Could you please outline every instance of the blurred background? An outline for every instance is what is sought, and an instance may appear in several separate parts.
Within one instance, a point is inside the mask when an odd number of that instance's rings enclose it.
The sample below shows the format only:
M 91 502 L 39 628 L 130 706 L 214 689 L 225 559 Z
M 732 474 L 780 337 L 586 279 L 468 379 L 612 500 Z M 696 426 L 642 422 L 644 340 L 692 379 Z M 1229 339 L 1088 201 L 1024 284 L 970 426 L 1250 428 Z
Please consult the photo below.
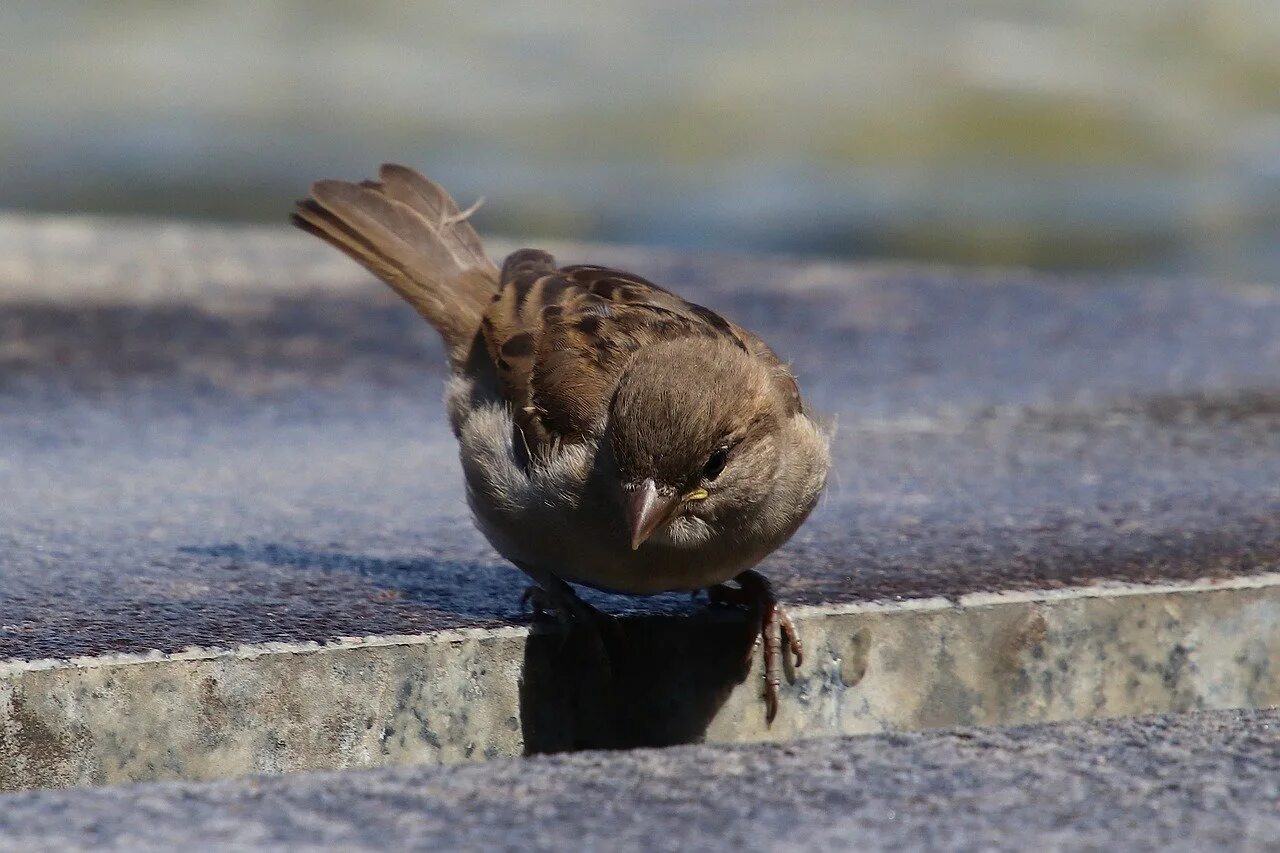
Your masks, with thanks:
M 1275 0 L 1063 0 L 1057 3 L 866 0 L 857 3 L 643 2 L 476 3 L 314 2 L 175 3 L 165 0 L 122 2 L 10 2 L 0 5 L 0 208 L 279 222 L 313 177 L 365 177 L 384 159 L 415 165 L 445 183 L 464 202 L 487 195 L 478 223 L 490 232 L 702 248 L 772 251 L 1089 271 L 1136 271 L 1280 281 L 1280 3 Z

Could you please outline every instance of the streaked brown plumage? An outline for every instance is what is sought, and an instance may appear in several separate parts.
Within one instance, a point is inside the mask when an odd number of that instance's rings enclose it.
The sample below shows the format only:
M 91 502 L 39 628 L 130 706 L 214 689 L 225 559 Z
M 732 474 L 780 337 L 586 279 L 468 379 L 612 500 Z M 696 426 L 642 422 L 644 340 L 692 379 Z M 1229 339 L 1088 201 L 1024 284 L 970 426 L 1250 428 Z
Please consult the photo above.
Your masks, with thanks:
M 453 372 L 446 399 L 477 524 L 497 549 L 538 582 L 562 616 L 597 618 L 563 581 L 632 594 L 711 588 L 719 600 L 749 599 L 759 609 L 765 646 L 768 719 L 775 714 L 784 644 L 800 660 L 799 638 L 762 577 L 749 569 L 793 534 L 816 502 L 829 466 L 826 437 L 805 414 L 794 375 L 772 350 L 751 332 L 636 275 L 599 266 L 558 266 L 548 253 L 528 248 L 516 252 L 498 269 L 490 262 L 465 212 L 437 185 L 406 167 L 386 165 L 375 182 L 318 181 L 293 214 L 294 223 L 341 249 L 391 286 L 442 334 Z

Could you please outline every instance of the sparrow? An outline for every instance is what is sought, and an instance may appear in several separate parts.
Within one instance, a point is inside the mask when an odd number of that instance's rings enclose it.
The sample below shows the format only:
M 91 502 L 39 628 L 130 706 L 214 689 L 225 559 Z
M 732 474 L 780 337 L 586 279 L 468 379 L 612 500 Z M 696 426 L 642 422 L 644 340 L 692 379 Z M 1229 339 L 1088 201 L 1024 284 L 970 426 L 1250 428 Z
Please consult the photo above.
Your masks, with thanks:
M 591 624 L 602 618 L 569 584 L 634 595 L 706 590 L 713 601 L 751 606 L 764 653 L 766 721 L 775 719 L 785 654 L 799 667 L 804 652 L 797 631 L 766 578 L 751 568 L 789 539 L 811 512 L 825 484 L 830 462 L 828 434 L 806 413 L 793 371 L 760 338 L 729 320 L 633 273 L 594 265 L 561 266 L 545 251 L 521 248 L 495 267 L 469 220 L 479 203 L 463 211 L 443 188 L 411 168 L 386 164 L 375 181 L 318 180 L 294 209 L 292 223 L 341 250 L 391 287 L 440 333 L 452 371 L 444 394 L 447 417 L 459 444 L 468 502 L 478 527 L 495 549 L 532 579 L 535 602 L 569 623 Z

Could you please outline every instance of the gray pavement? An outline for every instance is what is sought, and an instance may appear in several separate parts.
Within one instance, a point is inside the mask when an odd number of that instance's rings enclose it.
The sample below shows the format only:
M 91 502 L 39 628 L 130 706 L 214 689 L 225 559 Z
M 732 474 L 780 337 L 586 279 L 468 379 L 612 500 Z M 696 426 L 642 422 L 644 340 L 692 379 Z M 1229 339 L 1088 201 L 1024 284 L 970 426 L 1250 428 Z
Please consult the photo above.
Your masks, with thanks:
M 414 315 L 343 259 L 286 231 L 6 220 L 0 226 L 0 602 L 0 660 L 421 632 L 437 628 L 520 623 L 520 577 L 492 553 L 467 520 L 453 445 L 440 413 L 441 357 L 433 335 Z M 625 264 L 758 330 L 795 365 L 813 409 L 837 419 L 835 470 L 828 498 L 793 543 L 764 565 L 788 602 L 820 604 L 1087 583 L 1100 579 L 1182 579 L 1274 569 L 1280 548 L 1280 292 L 1271 288 L 1134 280 L 1106 282 L 770 260 L 567 247 L 564 260 Z M 613 610 L 684 612 L 695 606 L 680 596 L 604 601 Z
M 0 850 L 290 849 L 731 850 L 843 849 L 1036 850 L 1269 850 L 1280 840 L 1280 712 L 1227 712 L 995 730 L 973 729 L 810 742 L 785 746 L 689 747 L 621 753 L 595 752 L 450 768 L 387 769 L 205 784 L 177 783 L 0 795 Z

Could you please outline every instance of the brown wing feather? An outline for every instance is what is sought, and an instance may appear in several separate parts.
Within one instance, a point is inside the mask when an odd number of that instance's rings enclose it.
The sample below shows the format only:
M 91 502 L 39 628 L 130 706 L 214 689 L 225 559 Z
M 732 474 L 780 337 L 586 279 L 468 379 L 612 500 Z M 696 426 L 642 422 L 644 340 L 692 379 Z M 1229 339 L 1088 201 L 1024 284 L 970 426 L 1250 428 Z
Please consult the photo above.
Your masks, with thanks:
M 376 182 L 318 181 L 309 198 L 297 203 L 294 223 L 339 248 L 389 284 L 441 332 L 455 367 L 461 368 L 471 358 L 478 328 L 525 441 L 533 449 L 582 440 L 601 423 L 618 377 L 633 352 L 650 343 L 681 336 L 722 336 L 766 363 L 791 411 L 800 411 L 799 393 L 790 371 L 760 339 L 710 310 L 689 302 L 640 276 L 602 266 L 580 265 L 559 268 L 549 253 L 526 248 L 509 256 L 500 273 L 488 259 L 467 215 L 440 186 L 407 167 L 383 164 Z
M 581 442 L 602 423 L 619 375 L 634 352 L 649 343 L 685 336 L 725 337 L 773 367 L 784 399 L 800 401 L 790 370 L 759 339 L 708 309 L 689 302 L 639 276 L 605 267 L 579 265 L 558 268 L 550 254 L 525 248 L 511 255 L 502 268 L 499 293 L 484 315 L 483 332 L 514 413 L 523 443 L 535 454 L 559 444 Z

